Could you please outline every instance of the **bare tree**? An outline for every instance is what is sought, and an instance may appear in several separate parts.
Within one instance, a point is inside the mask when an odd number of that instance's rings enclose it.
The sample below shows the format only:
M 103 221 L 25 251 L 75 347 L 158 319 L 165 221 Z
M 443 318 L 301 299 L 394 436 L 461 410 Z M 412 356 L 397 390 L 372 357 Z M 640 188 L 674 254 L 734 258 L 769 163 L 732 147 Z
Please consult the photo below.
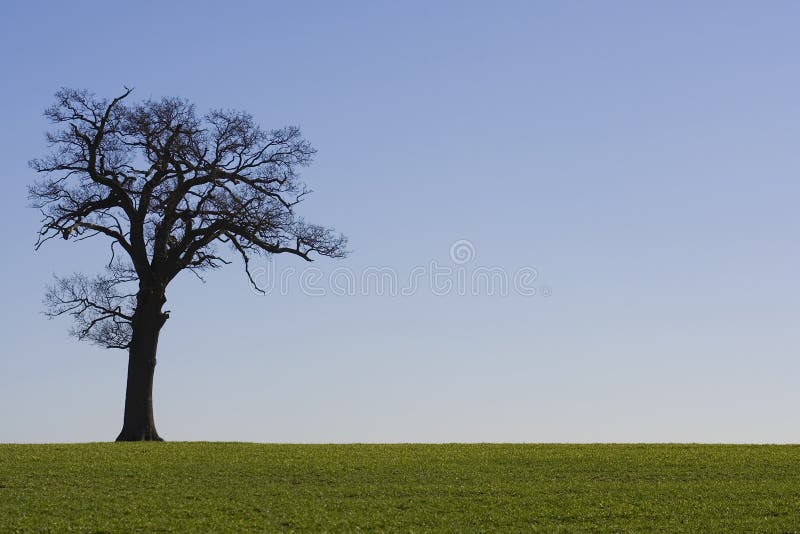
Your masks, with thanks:
M 124 423 L 118 441 L 160 440 L 153 421 L 152 392 L 158 337 L 169 313 L 163 309 L 168 284 L 184 269 L 197 274 L 232 262 L 219 248 L 227 248 L 242 259 L 249 281 L 258 289 L 248 266 L 253 255 L 287 253 L 311 262 L 313 254 L 330 257 L 344 257 L 346 240 L 329 229 L 306 223 L 295 215 L 295 207 L 308 192 L 298 178 L 298 169 L 310 163 L 315 152 L 295 126 L 266 131 L 257 126 L 249 114 L 220 109 L 199 117 L 191 103 L 175 97 L 129 104 L 130 89 L 112 100 L 100 99 L 84 90 L 61 89 L 45 114 L 57 128 L 46 136 L 52 151 L 44 158 L 31 161 L 32 168 L 45 176 L 29 188 L 30 199 L 43 215 L 37 247 L 54 238 L 77 241 L 97 236 L 111 240 L 111 256 L 103 275 L 92 277 L 79 274 L 57 279 L 44 300 L 51 316 L 69 314 L 75 319 L 74 335 L 106 347 L 128 350 L 129 358 Z

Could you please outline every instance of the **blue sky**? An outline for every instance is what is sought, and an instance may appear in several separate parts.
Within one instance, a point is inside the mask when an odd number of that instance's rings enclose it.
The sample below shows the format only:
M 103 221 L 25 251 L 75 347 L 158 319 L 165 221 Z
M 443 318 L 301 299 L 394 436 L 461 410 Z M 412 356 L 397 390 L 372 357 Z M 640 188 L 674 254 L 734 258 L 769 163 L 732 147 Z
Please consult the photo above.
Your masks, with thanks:
M 536 268 L 538 295 L 437 295 L 423 287 L 411 295 L 309 296 L 298 289 L 262 297 L 250 290 L 238 264 L 212 274 L 205 285 L 187 274 L 169 289 L 171 317 L 161 337 L 154 395 L 157 427 L 165 439 L 315 442 L 396 441 L 658 441 L 800 442 L 799 348 L 800 122 L 799 5 L 793 2 L 611 2 L 291 2 L 60 3 L 6 2 L 0 16 L 3 184 L 0 213 L 4 234 L 0 318 L 0 442 L 113 440 L 122 423 L 126 354 L 92 347 L 67 337 L 68 322 L 41 316 L 43 288 L 53 273 L 100 270 L 107 243 L 54 244 L 34 253 L 37 213 L 26 207 L 26 186 L 35 178 L 26 161 L 45 152 L 43 111 L 59 86 L 80 87 L 111 97 L 128 84 L 139 98 L 175 95 L 192 99 L 200 109 L 227 107 L 249 110 L 267 128 L 296 123 L 320 152 L 304 176 L 315 192 L 301 208 L 307 219 L 336 227 L 349 236 L 353 253 L 347 260 L 315 262 L 324 275 L 341 266 L 358 274 L 371 267 L 388 267 L 403 276 L 432 261 L 451 266 L 450 246 L 468 239 L 477 254 L 466 267 Z M 306 268 L 297 259 L 278 256 L 273 269 Z

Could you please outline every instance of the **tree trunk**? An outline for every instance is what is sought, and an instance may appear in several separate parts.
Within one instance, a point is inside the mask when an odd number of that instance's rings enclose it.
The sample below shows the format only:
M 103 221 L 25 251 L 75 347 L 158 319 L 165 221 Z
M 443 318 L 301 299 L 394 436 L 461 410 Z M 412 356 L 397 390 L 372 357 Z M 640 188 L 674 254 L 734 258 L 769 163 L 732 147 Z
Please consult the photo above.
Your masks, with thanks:
M 137 297 L 137 304 L 132 323 L 132 336 L 129 357 L 125 408 L 123 428 L 116 441 L 163 441 L 156 431 L 153 415 L 152 393 L 158 340 L 160 331 L 169 314 L 160 311 L 166 301 L 163 289 L 140 288 Z

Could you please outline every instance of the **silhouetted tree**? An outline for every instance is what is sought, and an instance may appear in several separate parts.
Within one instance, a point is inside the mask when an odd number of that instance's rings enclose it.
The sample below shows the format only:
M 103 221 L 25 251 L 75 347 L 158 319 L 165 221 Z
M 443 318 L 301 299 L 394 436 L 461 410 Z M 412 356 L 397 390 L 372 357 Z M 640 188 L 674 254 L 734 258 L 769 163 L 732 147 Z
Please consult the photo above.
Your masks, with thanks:
M 298 178 L 298 168 L 309 164 L 315 151 L 294 127 L 263 131 L 249 114 L 219 109 L 198 117 L 193 105 L 178 97 L 129 103 L 130 88 L 113 100 L 99 99 L 85 91 L 63 89 L 56 93 L 56 102 L 44 113 L 58 128 L 46 136 L 52 153 L 30 164 L 45 177 L 29 188 L 30 197 L 43 216 L 37 247 L 54 237 L 77 241 L 100 235 L 111 241 L 111 257 L 102 276 L 89 277 L 79 274 L 57 279 L 44 298 L 51 317 L 67 314 L 75 318 L 74 335 L 106 347 L 128 350 L 129 358 L 124 423 L 118 441 L 160 440 L 153 421 L 152 392 L 158 337 L 170 313 L 164 310 L 167 285 L 183 270 L 199 273 L 231 263 L 219 249 L 221 243 L 242 258 L 249 281 L 258 289 L 248 266 L 253 255 L 287 253 L 310 261 L 313 253 L 334 258 L 344 256 L 346 239 L 327 228 L 308 224 L 294 214 L 294 208 L 308 192 Z

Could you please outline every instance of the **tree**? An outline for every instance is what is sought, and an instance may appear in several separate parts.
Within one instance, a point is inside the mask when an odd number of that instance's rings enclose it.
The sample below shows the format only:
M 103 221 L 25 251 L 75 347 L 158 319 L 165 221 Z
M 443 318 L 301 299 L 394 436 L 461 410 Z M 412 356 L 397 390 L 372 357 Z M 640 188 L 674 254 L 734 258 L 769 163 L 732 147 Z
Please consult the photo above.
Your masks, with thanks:
M 344 257 L 346 239 L 327 228 L 310 224 L 295 215 L 295 207 L 309 191 L 299 180 L 298 169 L 310 163 L 315 151 L 294 126 L 263 131 L 248 113 L 218 109 L 200 117 L 191 103 L 177 97 L 129 103 L 130 88 L 126 91 L 112 100 L 100 99 L 87 91 L 63 89 L 56 93 L 56 102 L 44 112 L 56 129 L 45 136 L 52 150 L 46 157 L 30 161 L 32 168 L 45 176 L 29 188 L 30 199 L 43 216 L 37 247 L 54 238 L 77 241 L 97 236 L 110 240 L 110 258 L 103 274 L 92 277 L 80 274 L 56 279 L 44 298 L 49 316 L 71 315 L 76 323 L 71 334 L 100 345 L 129 351 L 124 423 L 117 441 L 160 440 L 153 419 L 152 390 L 159 334 L 170 313 L 163 309 L 168 285 L 182 270 L 200 274 L 232 262 L 220 249 L 222 244 L 242 260 L 250 283 L 259 290 L 249 268 L 254 255 L 289 253 L 311 262 L 313 255 Z

